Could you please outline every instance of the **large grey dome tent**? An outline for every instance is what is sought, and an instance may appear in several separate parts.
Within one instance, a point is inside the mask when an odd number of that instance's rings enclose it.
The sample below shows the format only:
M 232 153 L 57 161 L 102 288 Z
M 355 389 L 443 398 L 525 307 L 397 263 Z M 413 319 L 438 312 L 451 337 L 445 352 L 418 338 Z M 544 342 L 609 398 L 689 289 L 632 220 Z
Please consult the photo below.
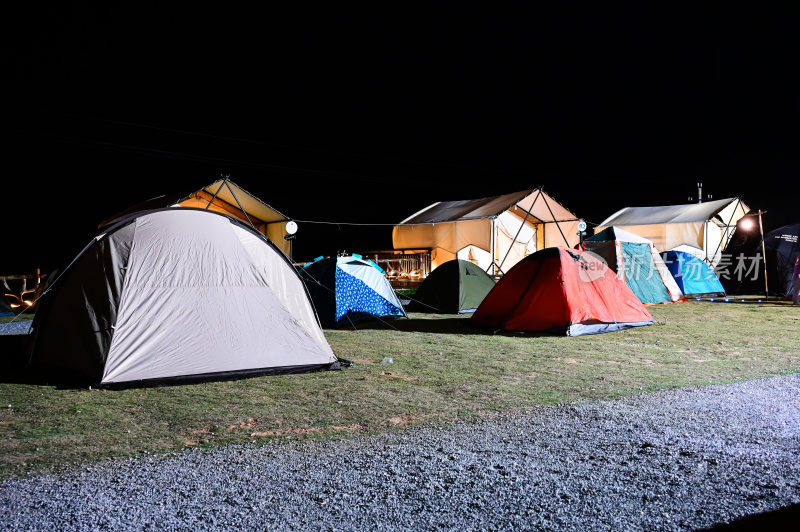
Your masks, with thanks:
M 68 373 L 84 381 L 106 385 L 134 382 L 338 369 L 338 361 L 324 337 L 303 284 L 289 261 L 271 242 L 239 221 L 213 212 L 189 208 L 165 209 L 132 214 L 120 219 L 90 243 L 51 286 L 39 303 L 28 348 L 31 364 Z

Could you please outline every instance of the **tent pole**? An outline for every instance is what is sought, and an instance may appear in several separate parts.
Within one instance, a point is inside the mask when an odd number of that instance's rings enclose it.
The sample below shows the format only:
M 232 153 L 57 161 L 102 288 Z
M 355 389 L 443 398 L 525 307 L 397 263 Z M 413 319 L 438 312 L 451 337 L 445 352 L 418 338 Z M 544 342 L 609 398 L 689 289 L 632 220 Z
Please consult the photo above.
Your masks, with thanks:
M 554 222 L 559 230 L 560 233 L 565 244 L 565 247 L 569 248 L 570 247 L 568 243 L 568 241 L 564 235 L 563 231 L 561 230 L 560 225 L 550 207 L 548 202 L 546 198 L 547 197 L 543 198 L 546 206 L 547 206 L 548 210 L 549 211 Z
M 741 203 L 741 198 L 737 196 L 737 203 L 725 227 L 725 234 L 727 234 L 730 227 L 730 223 L 732 222 L 732 219 L 735 214 Z M 723 247 L 722 243 L 723 239 L 721 239 L 712 257 L 716 257 L 718 251 L 722 252 L 727 245 L 730 241 L 732 234 L 727 238 L 727 241 Z
M 491 266 L 492 274 L 491 272 L 492 277 L 496 276 L 496 258 L 495 254 L 496 236 L 496 221 L 494 217 L 491 220 L 491 233 L 490 237 L 491 255 Z
M 236 195 L 229 184 L 227 182 L 227 178 L 226 181 L 227 187 L 234 199 L 235 199 L 238 206 L 246 218 L 251 227 L 258 232 L 258 230 L 254 225 L 246 212 L 243 208 Z
M 224 176 L 224 179 L 222 183 L 213 196 L 204 210 L 208 210 L 213 202 L 214 202 L 222 188 L 226 185 L 229 179 L 229 174 L 228 174 Z
M 765 301 L 768 301 L 769 294 L 768 293 L 767 268 L 766 260 L 765 245 L 763 230 L 762 221 L 762 216 L 766 211 L 759 210 L 758 214 L 759 218 L 759 228 L 762 242 L 761 242 L 763 262 L 764 262 L 764 273 L 765 295 Z
M 504 256 L 502 261 L 499 263 L 498 268 L 502 268 L 503 265 L 507 257 L 510 252 L 511 248 L 516 241 L 524 225 L 528 218 L 531 213 L 533 207 L 541 194 L 541 189 L 539 189 L 536 197 L 532 203 L 530 208 L 526 212 L 525 218 L 523 220 L 516 234 Z

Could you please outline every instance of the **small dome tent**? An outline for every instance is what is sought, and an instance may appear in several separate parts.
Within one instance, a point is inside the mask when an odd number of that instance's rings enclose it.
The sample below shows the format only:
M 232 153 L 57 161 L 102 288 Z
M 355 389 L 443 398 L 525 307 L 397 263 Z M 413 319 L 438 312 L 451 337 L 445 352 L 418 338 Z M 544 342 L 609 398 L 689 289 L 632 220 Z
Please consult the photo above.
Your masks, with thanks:
M 372 261 L 366 260 L 356 253 L 351 256 L 342 256 L 326 258 L 319 257 L 313 262 L 306 264 L 300 271 L 300 275 L 305 283 L 321 322 L 323 326 L 334 326 L 346 324 L 363 319 L 406 316 L 401 303 L 385 276 L 383 270 Z
M 725 290 L 717 277 L 706 262 L 690 253 L 677 250 L 669 250 L 661 254 L 665 264 L 669 270 L 678 286 L 686 296 L 715 295 L 723 295 Z
M 652 242 L 642 237 L 616 227 L 609 227 L 584 240 L 584 249 L 597 255 L 626 282 L 641 303 L 650 304 L 676 302 L 682 300 L 684 296 Z
M 474 312 L 485 297 L 495 286 L 494 280 L 479 266 L 469 261 L 455 259 L 444 263 L 433 270 L 423 282 L 413 296 L 411 309 L 421 311 L 447 313 L 465 313 Z
M 494 289 L 488 294 L 471 318 L 472 322 L 480 326 L 509 331 L 550 332 L 574 336 L 607 332 L 653 324 L 652 316 L 623 281 L 601 261 L 590 255 L 583 255 L 565 248 L 546 248 L 523 259 L 501 278 Z
M 90 243 L 59 276 L 39 302 L 28 347 L 31 362 L 36 366 L 66 372 L 82 380 L 105 385 L 269 373 L 301 372 L 322 369 L 338 369 L 339 364 L 323 334 L 301 280 L 287 258 L 267 239 L 235 219 L 206 210 L 170 208 L 131 214 L 116 221 Z

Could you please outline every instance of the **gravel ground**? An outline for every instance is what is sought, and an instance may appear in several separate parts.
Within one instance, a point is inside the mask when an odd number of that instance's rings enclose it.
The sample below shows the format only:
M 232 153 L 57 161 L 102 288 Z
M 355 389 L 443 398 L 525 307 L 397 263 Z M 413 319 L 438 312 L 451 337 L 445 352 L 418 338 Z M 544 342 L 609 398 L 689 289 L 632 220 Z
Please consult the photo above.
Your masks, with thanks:
M 205 452 L 198 450 L 165 456 L 107 462 L 67 473 L 4 481 L 0 486 L 0 527 L 9 530 L 145 529 L 174 530 L 257 529 L 302 530 L 486 529 L 663 530 L 704 528 L 749 514 L 777 509 L 800 501 L 800 374 L 734 384 L 650 393 L 620 401 L 587 401 L 483 421 L 404 430 L 382 435 L 362 435 L 335 442 L 280 442 L 257 446 L 232 446 Z
M 29 331 L 32 320 L 27 320 L 23 319 L 12 322 L 6 323 L 0 323 L 0 335 L 27 335 Z

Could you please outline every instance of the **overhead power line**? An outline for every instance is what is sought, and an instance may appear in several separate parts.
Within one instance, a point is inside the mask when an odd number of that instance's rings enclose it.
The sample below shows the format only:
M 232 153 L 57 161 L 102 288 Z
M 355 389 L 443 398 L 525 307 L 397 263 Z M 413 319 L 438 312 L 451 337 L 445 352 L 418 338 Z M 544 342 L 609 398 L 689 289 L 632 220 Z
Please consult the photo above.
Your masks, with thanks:
M 295 149 L 335 155 L 365 159 L 381 160 L 421 166 L 432 166 L 473 171 L 498 172 L 509 174 L 517 174 L 527 172 L 522 169 L 493 169 L 477 168 L 470 165 L 439 161 L 427 161 L 414 160 L 393 156 L 368 154 L 315 147 L 304 145 L 289 144 L 263 140 L 258 140 L 176 128 L 112 119 L 71 114 L 65 114 L 65 116 L 82 120 L 89 120 L 124 126 L 147 129 L 169 133 L 202 137 L 233 142 L 257 145 L 270 146 L 287 149 Z
M 358 173 L 334 170 L 326 170 L 282 165 L 214 156 L 202 155 L 190 153 L 118 143 L 76 137 L 56 136 L 58 139 L 66 142 L 99 146 L 119 151 L 204 163 L 215 163 L 257 169 L 263 169 L 278 170 L 289 173 L 306 174 L 316 174 L 322 176 L 355 177 L 365 181 L 378 182 L 377 178 Z

